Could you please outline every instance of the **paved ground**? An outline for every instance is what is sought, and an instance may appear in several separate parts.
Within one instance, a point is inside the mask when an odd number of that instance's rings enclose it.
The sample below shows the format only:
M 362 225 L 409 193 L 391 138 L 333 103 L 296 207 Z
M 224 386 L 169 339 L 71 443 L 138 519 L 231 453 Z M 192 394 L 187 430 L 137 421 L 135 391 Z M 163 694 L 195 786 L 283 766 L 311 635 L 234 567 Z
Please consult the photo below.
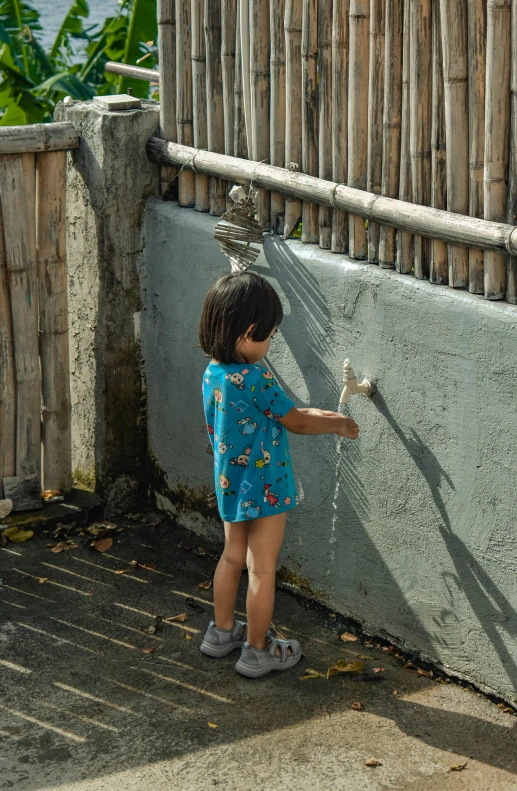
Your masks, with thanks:
M 358 642 L 345 645 L 338 637 L 344 626 L 316 611 L 305 608 L 285 592 L 278 595 L 275 624 L 302 641 L 306 656 L 295 671 L 253 682 L 238 676 L 232 668 L 237 656 L 214 661 L 199 654 L 200 636 L 211 613 L 210 593 L 197 586 L 212 575 L 214 559 L 177 547 L 186 536 L 166 522 L 157 525 L 127 524 L 104 555 L 88 548 L 91 538 L 75 536 L 76 547 L 58 554 L 46 546 L 52 536 L 41 537 L 0 550 L 0 746 L 0 789 L 80 791 L 206 791 L 220 787 L 226 791 L 298 789 L 302 791 L 377 791 L 384 789 L 498 791 L 517 788 L 517 720 L 481 696 L 452 684 L 438 683 L 405 668 L 397 656 Z M 339 659 L 365 662 L 363 674 L 299 680 L 308 667 L 324 672 Z M 167 617 L 187 612 L 187 622 L 163 625 L 154 635 L 147 632 L 157 614 Z M 157 567 L 121 574 L 134 560 Z M 383 762 L 375 769 L 363 765 L 372 756 Z M 185 601 L 190 596 L 205 612 L 197 612 Z M 465 770 L 450 772 L 448 767 L 466 762 Z M 355 701 L 363 702 L 364 712 L 351 709 Z M 357 654 L 375 658 L 359 661 Z

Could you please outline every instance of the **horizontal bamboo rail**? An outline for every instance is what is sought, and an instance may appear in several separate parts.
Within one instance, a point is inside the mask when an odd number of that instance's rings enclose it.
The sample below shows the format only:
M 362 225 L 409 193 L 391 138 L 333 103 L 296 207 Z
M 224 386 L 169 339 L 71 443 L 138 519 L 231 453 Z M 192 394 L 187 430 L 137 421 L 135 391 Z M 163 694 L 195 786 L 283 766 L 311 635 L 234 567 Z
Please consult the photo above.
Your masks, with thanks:
M 26 125 L 27 126 L 0 127 L 0 155 L 8 154 L 31 153 L 46 151 L 68 150 L 77 148 L 79 144 L 79 136 L 73 125 L 68 122 L 55 122 L 57 123 Z
M 517 227 L 503 223 L 493 222 L 407 202 L 371 193 L 303 174 L 265 164 L 200 150 L 151 137 L 147 144 L 147 153 L 150 160 L 160 164 L 178 165 L 192 168 L 215 178 L 222 178 L 235 183 L 249 183 L 252 179 L 254 185 L 266 189 L 280 192 L 289 197 L 335 208 L 427 238 L 441 239 L 446 242 L 517 255 Z
M 159 83 L 160 75 L 159 71 L 156 70 L 109 61 L 105 66 L 105 71 L 122 76 L 149 82 L 154 82 Z

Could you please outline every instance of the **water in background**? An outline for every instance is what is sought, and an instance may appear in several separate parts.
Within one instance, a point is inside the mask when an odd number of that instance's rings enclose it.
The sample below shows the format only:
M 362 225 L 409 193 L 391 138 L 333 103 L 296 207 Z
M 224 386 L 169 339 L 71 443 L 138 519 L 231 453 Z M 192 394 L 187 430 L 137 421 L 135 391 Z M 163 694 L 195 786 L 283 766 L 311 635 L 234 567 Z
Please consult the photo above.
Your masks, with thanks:
M 33 5 L 41 13 L 40 22 L 43 30 L 37 35 L 43 45 L 47 48 L 51 46 L 65 16 L 72 4 L 72 0 L 33 0 Z M 113 15 L 117 8 L 118 4 L 118 0 L 88 0 L 88 4 L 90 9 L 90 15 L 85 21 L 85 26 L 98 25 L 102 25 L 106 17 Z M 79 40 L 77 43 L 77 51 L 79 56 L 83 44 Z

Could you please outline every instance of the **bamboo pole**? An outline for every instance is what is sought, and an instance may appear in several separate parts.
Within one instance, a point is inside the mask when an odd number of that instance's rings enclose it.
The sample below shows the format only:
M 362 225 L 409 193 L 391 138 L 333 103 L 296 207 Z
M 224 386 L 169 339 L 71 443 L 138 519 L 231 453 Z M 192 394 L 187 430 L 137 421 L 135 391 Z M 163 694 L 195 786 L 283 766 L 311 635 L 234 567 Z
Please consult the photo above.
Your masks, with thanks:
M 332 46 L 332 179 L 337 183 L 347 183 L 347 164 L 348 148 L 347 141 L 348 119 L 348 69 L 349 47 L 349 0 L 333 0 Z M 331 248 L 333 252 L 346 252 L 348 247 L 348 215 L 335 209 L 332 213 L 332 233 Z
M 236 12 L 237 0 L 221 0 L 221 24 L 222 46 L 221 56 L 222 66 L 223 108 L 224 128 L 224 152 L 228 155 L 234 155 L 234 93 L 236 46 Z
M 158 45 L 159 51 L 160 116 L 159 129 L 162 138 L 175 142 L 177 141 L 176 113 L 176 45 L 175 22 L 175 0 L 157 0 Z M 160 174 L 161 182 L 160 189 L 162 196 L 171 191 L 176 192 L 177 184 L 174 180 L 177 174 L 177 168 L 163 165 Z
M 447 209 L 446 141 L 444 88 L 440 5 L 439 0 L 433 0 L 432 17 L 432 116 L 431 139 L 431 206 L 441 209 Z M 442 240 L 436 239 L 431 242 L 431 252 L 429 281 L 436 284 L 447 284 L 449 277 L 449 263 L 447 246 Z
M 410 17 L 410 0 L 404 0 L 403 21 L 403 50 L 402 83 L 401 130 L 400 172 L 399 193 L 400 200 L 412 201 L 410 142 L 410 68 L 411 56 Z M 400 273 L 410 273 L 413 268 L 413 251 L 414 241 L 412 235 L 400 230 L 397 235 L 396 271 Z
M 394 198 L 398 196 L 400 176 L 401 116 L 402 106 L 403 24 L 403 0 L 386 0 L 385 23 L 385 51 L 384 96 L 382 156 L 382 171 L 381 194 Z M 381 226 L 379 237 L 379 263 L 382 268 L 390 269 L 394 268 L 396 253 L 395 247 L 396 233 L 394 228 L 389 226 Z
M 319 80 L 318 93 L 318 133 L 319 141 L 318 145 L 319 177 L 323 179 L 332 180 L 333 176 L 332 147 L 332 38 L 333 0 L 318 0 L 317 16 L 318 36 L 318 76 Z M 319 246 L 324 249 L 331 249 L 332 233 L 332 211 L 326 207 L 320 206 L 318 212 L 319 234 Z
M 192 81 L 191 40 L 191 15 L 190 0 L 175 0 L 176 28 L 176 97 L 177 140 L 180 144 L 192 146 L 193 142 Z M 189 207 L 195 205 L 195 185 L 194 174 L 190 171 L 181 170 L 178 177 L 178 201 L 180 206 Z
M 208 133 L 208 149 L 213 152 L 222 153 L 224 149 L 224 121 L 222 87 L 221 44 L 221 12 L 220 3 L 206 1 L 204 8 L 204 13 L 206 60 L 207 125 Z M 211 178 L 209 182 L 210 214 L 220 216 L 226 211 L 226 186 L 222 178 Z
M 510 0 L 492 0 L 487 8 L 487 31 L 485 117 L 484 207 L 484 214 L 486 220 L 505 221 L 507 214 L 507 187 L 509 142 L 510 102 L 510 55 L 511 51 Z M 484 297 L 491 300 L 505 299 L 507 276 L 507 264 L 505 255 L 491 252 L 486 252 L 484 262 Z
M 27 180 L 27 195 L 25 190 L 23 157 L 31 157 L 34 164 L 34 154 L 24 155 L 9 155 L 0 157 L 0 197 L 3 216 L 6 264 L 9 283 L 16 378 L 16 475 L 21 476 L 35 474 L 39 476 L 41 467 L 41 445 L 40 368 L 38 346 L 38 308 L 35 245 L 35 222 L 34 185 L 30 174 Z M 25 173 L 29 170 L 26 164 Z
M 517 225 L 517 0 L 512 0 L 511 11 L 511 109 L 510 144 L 509 179 L 507 220 L 510 224 Z M 506 300 L 512 304 L 517 304 L 517 257 L 509 257 L 508 262 L 508 272 Z
M 275 190 L 299 200 L 309 200 L 322 205 L 335 207 L 340 210 L 353 213 L 382 224 L 392 225 L 405 231 L 431 238 L 440 238 L 449 243 L 505 252 L 517 256 L 517 227 L 504 223 L 491 222 L 373 194 L 365 191 L 280 168 L 183 146 L 151 137 L 147 144 L 147 154 L 150 160 L 160 163 L 191 166 L 195 155 L 195 169 L 210 176 L 221 176 L 233 182 L 246 183 L 253 179 L 254 184 L 268 190 Z
M 125 64 L 121 64 L 116 62 L 108 61 L 104 67 L 105 71 L 134 79 L 145 81 L 151 83 L 159 83 L 159 71 Z
M 72 486 L 71 429 L 71 408 L 68 333 L 67 279 L 65 249 L 65 218 L 66 152 L 40 153 L 37 157 L 37 200 L 36 204 L 40 334 L 40 351 L 43 406 L 42 410 L 43 488 L 70 491 Z
M 249 32 L 250 48 L 250 79 L 251 101 L 252 159 L 258 162 L 270 159 L 270 39 L 269 0 L 250 0 L 249 6 L 250 20 Z M 257 190 L 255 198 L 256 216 L 258 222 L 264 229 L 270 226 L 270 196 L 267 190 Z
M 16 475 L 16 396 L 12 325 L 12 321 L 4 240 L 2 213 L 0 208 L 0 369 L 1 373 L 0 380 L 0 500 L 3 496 L 2 478 Z
M 270 23 L 271 57 L 270 65 L 271 79 L 271 108 L 270 131 L 270 161 L 273 166 L 285 167 L 286 106 L 286 49 L 284 29 L 285 0 L 270 0 Z M 271 229 L 276 233 L 283 233 L 285 205 L 283 196 L 279 193 L 271 193 Z
M 457 213 L 467 214 L 469 207 L 469 138 L 468 115 L 468 34 L 467 3 L 463 0 L 440 0 L 442 45 L 445 100 L 445 115 L 448 157 L 446 162 L 447 176 L 447 209 Z M 468 248 L 451 246 L 448 250 L 449 266 L 449 284 L 453 287 L 463 287 L 468 285 Z
M 286 120 L 285 143 L 285 160 L 287 167 L 294 171 L 300 170 L 302 162 L 302 151 L 300 130 L 302 126 L 302 104 L 301 91 L 302 79 L 301 56 L 302 22 L 302 0 L 286 0 L 284 23 L 286 55 Z M 287 198 L 285 202 L 284 233 L 284 238 L 288 238 L 297 226 L 302 214 L 302 203 L 296 199 Z
M 384 101 L 384 63 L 385 41 L 385 0 L 370 0 L 370 30 L 369 63 L 368 116 L 367 175 L 367 190 L 376 194 L 381 194 L 382 168 L 383 107 Z M 377 223 L 368 223 L 368 262 L 377 264 L 379 260 L 379 243 L 380 229 Z
M 429 205 L 431 196 L 431 104 L 431 0 L 413 0 L 411 4 L 410 17 L 411 50 L 410 55 L 410 146 L 413 201 L 417 204 Z M 429 267 L 429 245 L 427 240 L 417 236 L 414 240 L 414 270 L 416 278 L 421 279 L 428 277 Z
M 302 66 L 302 169 L 305 174 L 317 176 L 318 172 L 318 97 L 317 74 L 318 34 L 317 20 L 318 0 L 302 0 L 302 39 L 301 44 Z M 304 202 L 302 213 L 302 241 L 306 243 L 317 243 L 319 239 L 319 207 L 311 202 Z
M 237 2 L 236 17 L 236 47 L 235 70 L 234 95 L 234 155 L 241 158 L 247 158 L 247 145 L 244 104 L 242 77 L 242 61 L 241 38 L 240 15 L 240 2 Z
M 206 62 L 204 24 L 204 0 L 191 0 L 191 25 L 192 29 L 191 42 L 192 74 L 193 135 L 195 147 L 206 149 L 208 145 L 207 126 L 206 72 Z M 195 174 L 195 210 L 203 212 L 209 212 L 209 186 L 208 177 L 203 174 Z
M 368 101 L 369 41 L 369 0 L 350 0 L 349 23 L 349 61 L 348 106 L 348 186 L 362 190 L 366 189 L 367 181 Z M 349 253 L 352 258 L 361 260 L 367 257 L 366 231 L 362 216 L 349 216 Z
M 10 126 L 0 127 L 0 155 L 20 153 L 33 153 L 41 151 L 72 150 L 79 146 L 79 136 L 74 126 L 68 122 L 56 122 L 47 124 L 34 124 L 22 126 Z
M 486 35 L 486 0 L 468 0 L 468 51 L 469 73 L 469 159 L 470 182 L 469 187 L 469 215 L 482 218 L 484 214 L 483 170 L 484 164 L 485 106 Z M 472 247 L 469 251 L 469 292 L 479 294 L 484 294 L 484 255 L 482 249 Z

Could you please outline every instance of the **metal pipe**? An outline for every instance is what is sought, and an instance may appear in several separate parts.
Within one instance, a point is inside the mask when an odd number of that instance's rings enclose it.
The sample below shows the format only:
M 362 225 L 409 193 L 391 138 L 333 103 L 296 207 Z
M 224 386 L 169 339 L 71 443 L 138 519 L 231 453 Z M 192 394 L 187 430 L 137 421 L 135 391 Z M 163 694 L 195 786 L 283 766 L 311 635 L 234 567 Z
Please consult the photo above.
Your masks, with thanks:
M 154 82 L 159 83 L 159 71 L 115 62 L 111 62 L 106 63 L 105 70 L 118 75 L 140 80 L 150 82 Z

